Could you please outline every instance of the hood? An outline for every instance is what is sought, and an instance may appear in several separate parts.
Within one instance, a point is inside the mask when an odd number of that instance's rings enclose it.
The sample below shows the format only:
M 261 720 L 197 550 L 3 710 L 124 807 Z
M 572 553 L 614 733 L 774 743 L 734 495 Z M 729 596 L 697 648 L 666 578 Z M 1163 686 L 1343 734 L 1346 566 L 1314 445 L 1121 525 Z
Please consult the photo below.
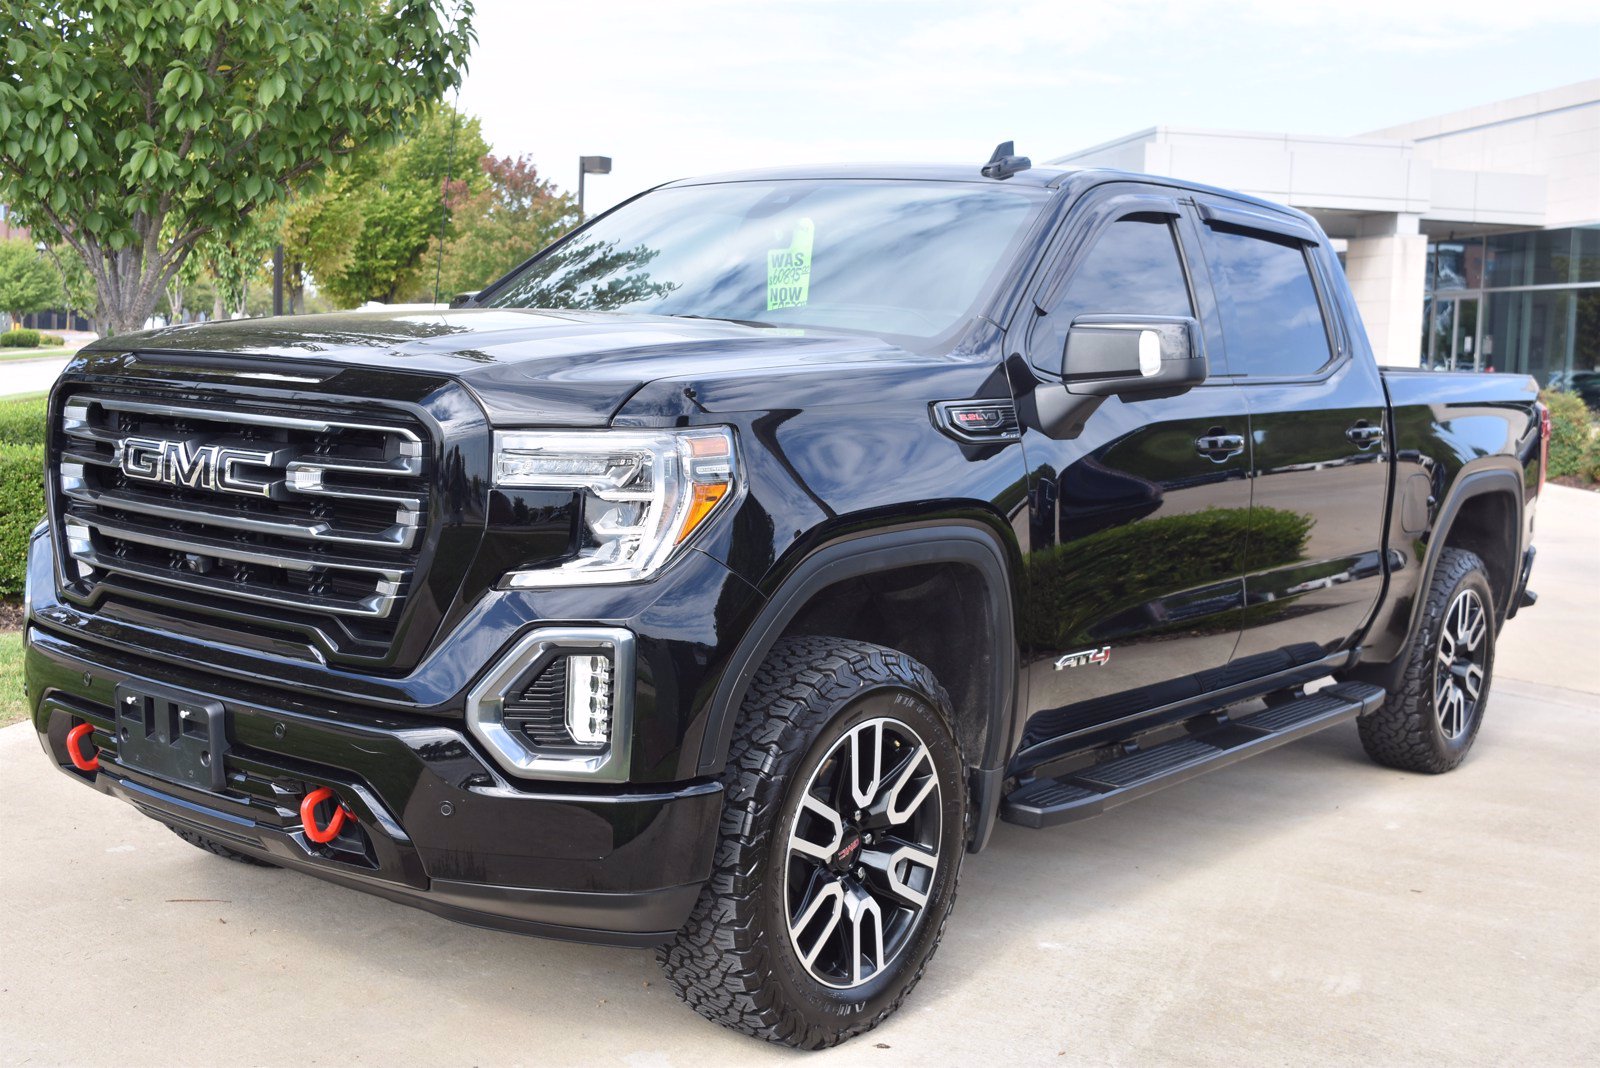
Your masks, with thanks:
M 603 426 L 639 388 L 653 381 L 762 370 L 811 369 L 848 363 L 882 365 L 917 360 L 905 350 L 871 337 L 641 314 L 484 308 L 441 310 L 391 310 L 243 320 L 176 326 L 108 339 L 85 351 L 109 352 L 211 354 L 447 375 L 461 381 L 479 397 L 493 422 L 502 425 Z

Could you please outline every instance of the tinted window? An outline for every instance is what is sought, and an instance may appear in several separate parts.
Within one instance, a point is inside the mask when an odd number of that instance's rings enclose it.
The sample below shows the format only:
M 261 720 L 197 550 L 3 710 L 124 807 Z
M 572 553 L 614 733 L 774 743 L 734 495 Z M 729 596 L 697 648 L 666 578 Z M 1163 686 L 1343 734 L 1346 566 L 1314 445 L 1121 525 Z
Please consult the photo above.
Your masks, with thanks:
M 1300 243 L 1214 229 L 1212 236 L 1219 282 L 1225 287 L 1227 299 L 1221 300 L 1229 369 L 1232 374 L 1264 377 L 1313 374 L 1327 364 L 1332 353 L 1305 251 Z
M 1171 223 L 1166 216 L 1135 215 L 1118 220 L 1105 230 L 1089 253 L 1074 270 L 1059 302 L 1035 330 L 1031 343 L 1034 364 L 1058 371 L 1069 327 L 1076 317 L 1087 314 L 1114 314 L 1176 316 L 1193 316 L 1193 308 Z
M 574 237 L 547 250 L 487 298 L 489 306 L 601 310 L 748 320 L 776 326 L 820 327 L 930 338 L 944 333 L 972 313 L 1045 197 L 1028 189 L 937 181 L 796 181 L 731 182 L 659 189 L 617 208 Z

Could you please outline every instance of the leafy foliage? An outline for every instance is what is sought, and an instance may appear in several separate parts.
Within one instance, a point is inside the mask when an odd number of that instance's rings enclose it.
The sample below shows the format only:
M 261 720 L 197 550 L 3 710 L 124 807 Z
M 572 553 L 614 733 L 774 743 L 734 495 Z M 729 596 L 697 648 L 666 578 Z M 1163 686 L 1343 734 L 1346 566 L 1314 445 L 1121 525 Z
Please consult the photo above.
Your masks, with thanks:
M 39 331 L 27 328 L 16 327 L 0 334 L 0 347 L 15 348 L 35 348 L 41 344 L 41 335 Z
M 471 0 L 451 4 L 459 16 L 447 24 L 445 0 L 153 0 L 88 0 L 69 6 L 50 0 L 8 0 L 0 21 L 0 196 L 37 230 L 52 228 L 82 255 L 99 291 L 98 325 L 110 333 L 138 329 L 201 236 L 236 225 L 359 148 L 391 141 L 417 111 L 457 84 L 473 36 Z
M 488 152 L 477 121 L 443 105 L 427 113 L 409 136 L 394 146 L 360 154 L 329 186 L 330 197 L 323 200 L 320 223 L 349 227 L 352 205 L 358 221 L 352 238 L 342 248 L 326 234 L 316 234 L 317 245 L 291 254 L 291 260 L 305 263 L 318 285 L 339 306 L 352 307 L 373 299 L 387 302 L 418 293 L 425 277 L 427 298 L 432 299 L 432 272 L 424 254 L 442 227 L 450 228 L 453 205 L 480 192 L 488 182 L 475 162 Z
M 19 598 L 23 591 L 28 536 L 43 514 L 45 396 L 41 394 L 26 398 L 0 400 L 0 598 Z
M 61 291 L 55 272 L 50 264 L 41 257 L 31 242 L 19 239 L 0 241 L 0 310 L 9 314 L 14 322 L 18 322 L 23 314 L 44 309 L 60 301 Z
M 52 305 L 62 307 L 70 314 L 83 314 L 91 317 L 96 307 L 97 297 L 94 280 L 78 251 L 64 242 L 58 240 L 47 248 L 47 258 L 51 262 L 58 289 L 58 298 L 52 300 Z
M 1600 428 L 1595 428 L 1589 409 L 1576 393 L 1548 390 L 1541 393 L 1540 399 L 1550 410 L 1552 428 L 1548 457 L 1548 476 L 1553 477 L 1573 477 L 1588 481 L 1600 481 Z
M 196 255 L 202 262 L 213 283 L 219 311 L 224 315 L 243 311 L 248 287 L 253 278 L 262 273 L 264 265 L 278 240 L 282 213 L 272 210 L 259 213 L 238 226 L 213 231 L 197 242 Z
M 480 163 L 487 187 L 475 192 L 452 190 L 449 204 L 453 231 L 441 245 L 435 236 L 423 258 L 422 296 L 433 297 L 429 266 L 436 267 L 439 293 L 443 299 L 460 292 L 479 290 L 550 244 L 580 221 L 574 197 L 560 193 L 548 182 L 541 179 L 530 157 L 483 157 Z

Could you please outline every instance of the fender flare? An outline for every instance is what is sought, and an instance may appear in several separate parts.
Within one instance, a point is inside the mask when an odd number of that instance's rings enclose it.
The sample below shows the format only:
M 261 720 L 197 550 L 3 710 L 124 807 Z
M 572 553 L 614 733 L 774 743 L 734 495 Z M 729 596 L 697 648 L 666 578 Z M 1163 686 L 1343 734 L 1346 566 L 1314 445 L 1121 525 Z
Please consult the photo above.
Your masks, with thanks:
M 1505 493 L 1513 499 L 1513 555 L 1520 555 L 1524 514 L 1523 483 L 1520 470 L 1494 468 L 1462 474 L 1457 478 L 1431 531 L 1421 574 L 1410 612 L 1407 633 L 1407 646 L 1416 633 L 1438 561 L 1447 541 L 1448 534 L 1465 502 L 1474 498 L 1496 493 Z M 1502 621 L 1516 592 L 1513 588 L 1503 591 L 1504 604 L 1498 606 Z M 1514 572 L 1518 563 L 1514 558 L 1512 565 Z M 1399 662 L 1404 656 L 1403 652 L 1394 662 Z
M 798 563 L 771 597 L 734 652 L 713 693 L 702 738 L 698 772 L 704 775 L 720 775 L 725 765 L 740 708 L 751 681 L 772 646 L 813 596 L 839 581 L 905 566 L 945 563 L 970 566 L 982 573 L 990 617 L 995 623 L 990 688 L 989 729 L 979 772 L 1001 767 L 1016 711 L 1017 669 L 1014 604 L 1009 567 L 996 533 L 978 522 L 950 521 L 880 531 L 848 537 L 824 545 Z

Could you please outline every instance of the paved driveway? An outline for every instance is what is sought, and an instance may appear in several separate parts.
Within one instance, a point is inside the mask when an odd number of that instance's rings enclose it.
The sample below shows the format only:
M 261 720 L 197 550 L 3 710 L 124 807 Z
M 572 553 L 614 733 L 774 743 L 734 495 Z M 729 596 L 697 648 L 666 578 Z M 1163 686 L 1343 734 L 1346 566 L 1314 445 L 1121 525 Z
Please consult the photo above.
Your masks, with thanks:
M 905 1010 L 875 1032 L 805 1064 L 1600 1064 L 1600 632 L 1600 496 L 1552 488 L 1540 514 L 1539 606 L 1508 627 L 1489 716 L 1472 757 L 1458 772 L 1437 779 L 1380 769 L 1366 761 L 1350 725 L 1223 770 L 1087 822 L 1041 833 L 1002 825 L 992 849 L 968 862 L 946 942 Z M 562 944 L 478 931 L 290 873 L 243 868 L 201 854 L 124 805 L 82 789 L 46 767 L 25 724 L 0 731 L 0 843 L 6 910 L 0 937 L 0 1047 L 8 1064 L 620 1064 L 624 1065 L 800 1064 L 800 1057 L 717 1030 L 676 1003 L 647 954 Z

